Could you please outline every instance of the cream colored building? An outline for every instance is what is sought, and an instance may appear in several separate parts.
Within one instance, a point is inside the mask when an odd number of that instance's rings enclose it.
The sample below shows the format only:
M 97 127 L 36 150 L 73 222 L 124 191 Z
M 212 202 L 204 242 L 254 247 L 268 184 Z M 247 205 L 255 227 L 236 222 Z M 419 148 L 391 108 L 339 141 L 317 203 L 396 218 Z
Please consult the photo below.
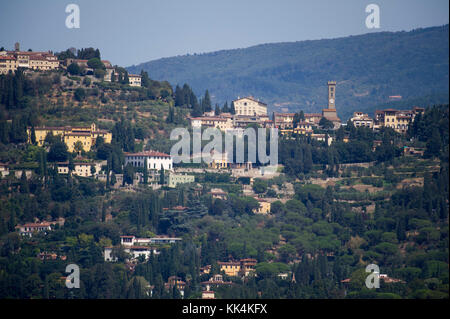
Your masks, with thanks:
M 192 128 L 198 128 L 202 126 L 217 128 L 223 131 L 230 130 L 228 129 L 233 129 L 233 122 L 231 118 L 232 117 L 212 116 L 204 116 L 202 117 L 198 117 L 190 118 Z
M 103 165 L 106 165 L 106 161 L 103 161 L 99 162 L 93 162 L 89 163 L 83 162 L 75 162 L 74 165 L 74 169 L 72 173 L 73 175 L 85 177 L 90 177 L 98 174 L 101 170 Z M 69 172 L 69 162 L 61 162 L 57 163 L 58 174 L 68 174 Z M 93 175 L 91 170 L 92 169 L 93 166 L 95 170 L 95 172 Z
M 132 86 L 137 87 L 141 87 L 141 76 L 139 75 L 132 74 L 128 74 L 129 81 L 129 85 Z
M 59 62 L 55 56 L 51 55 L 30 55 L 29 62 L 29 68 L 35 70 L 39 70 L 43 71 L 52 70 L 59 68 Z
M 259 101 L 251 96 L 243 98 L 237 98 L 239 99 L 233 101 L 235 109 L 235 114 L 238 115 L 246 115 L 250 116 L 259 115 L 263 115 L 267 116 L 267 104 L 264 103 Z
M 375 113 L 375 117 L 374 128 L 389 127 L 393 129 L 399 133 L 403 133 L 407 132 L 409 125 L 413 122 L 415 117 L 420 113 L 424 113 L 424 108 L 416 107 L 411 110 L 398 110 L 394 109 L 376 110 Z
M 350 120 L 356 128 L 357 127 L 364 127 L 373 128 L 373 126 L 374 122 L 372 118 L 368 116 L 368 114 L 360 112 L 355 112 L 354 111 L 353 116 Z
M 305 113 L 304 116 L 305 116 L 305 120 L 303 121 L 310 123 L 318 125 L 322 117 L 322 114 L 318 113 Z
M 19 67 L 26 68 L 43 71 L 52 70 L 58 69 L 60 65 L 59 61 L 55 55 L 49 52 L 40 52 L 18 51 L 6 51 L 6 55 L 3 56 L 14 57 L 16 60 L 16 69 Z
M 288 128 L 292 128 L 294 119 L 295 113 L 274 113 L 274 123 L 277 128 L 282 129 Z
M 0 74 L 8 74 L 9 72 L 10 71 L 14 73 L 17 69 L 18 65 L 17 59 L 13 56 L 0 55 Z

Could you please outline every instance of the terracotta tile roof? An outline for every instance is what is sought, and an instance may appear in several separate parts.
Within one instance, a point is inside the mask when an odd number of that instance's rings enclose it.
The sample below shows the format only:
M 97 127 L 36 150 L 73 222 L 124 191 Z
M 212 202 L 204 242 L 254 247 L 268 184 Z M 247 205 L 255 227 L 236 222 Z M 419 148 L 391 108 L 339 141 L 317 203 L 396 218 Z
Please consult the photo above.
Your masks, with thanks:
M 304 116 L 307 117 L 321 117 L 323 116 L 319 113 L 305 113 Z

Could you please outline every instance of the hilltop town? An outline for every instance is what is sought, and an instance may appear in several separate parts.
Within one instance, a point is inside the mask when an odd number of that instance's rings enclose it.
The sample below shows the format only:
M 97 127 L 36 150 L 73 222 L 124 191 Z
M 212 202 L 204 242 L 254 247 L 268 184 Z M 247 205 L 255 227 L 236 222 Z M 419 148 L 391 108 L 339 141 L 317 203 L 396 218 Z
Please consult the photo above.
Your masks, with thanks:
M 319 113 L 269 113 L 270 106 L 253 96 L 238 97 L 222 106 L 214 105 L 208 92 L 198 99 L 187 83 L 182 86 L 151 80 L 151 73 L 129 74 L 124 68 L 102 59 L 99 51 L 92 48 L 78 50 L 70 49 L 59 53 L 22 51 L 17 43 L 14 50 L 0 50 L 0 263 L 5 272 L 0 272 L 0 297 L 66 298 L 64 267 L 68 261 L 79 264 L 84 273 L 83 288 L 73 293 L 72 297 L 87 298 L 359 298 L 369 297 L 448 298 L 448 226 L 448 105 L 411 106 L 407 109 L 379 109 L 372 115 L 356 110 L 350 119 L 340 118 L 339 85 L 332 79 L 323 79 L 328 102 Z M 170 131 L 177 127 L 196 129 L 217 128 L 223 133 L 243 134 L 247 128 L 278 129 L 278 167 L 268 175 L 268 168 L 257 161 L 233 162 L 224 153 L 215 155 L 210 163 L 174 163 L 171 153 Z M 375 292 L 358 285 L 364 273 L 364 266 L 375 262 L 381 266 L 382 288 Z M 25 261 L 35 264 L 18 279 L 26 289 L 10 292 L 7 287 L 16 275 L 14 266 Z

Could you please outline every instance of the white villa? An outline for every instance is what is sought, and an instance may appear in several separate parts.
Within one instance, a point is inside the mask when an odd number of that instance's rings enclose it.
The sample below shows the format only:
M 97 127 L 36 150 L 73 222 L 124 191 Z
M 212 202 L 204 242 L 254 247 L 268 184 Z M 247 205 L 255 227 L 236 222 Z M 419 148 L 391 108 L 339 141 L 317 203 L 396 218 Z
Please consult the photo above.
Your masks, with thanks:
M 125 153 L 125 165 L 130 164 L 135 167 L 144 167 L 145 163 L 145 160 L 147 160 L 147 169 L 161 170 L 162 168 L 165 170 L 173 170 L 173 164 L 171 156 L 167 154 L 161 152 L 153 151 L 143 151 L 145 152 L 131 153 Z

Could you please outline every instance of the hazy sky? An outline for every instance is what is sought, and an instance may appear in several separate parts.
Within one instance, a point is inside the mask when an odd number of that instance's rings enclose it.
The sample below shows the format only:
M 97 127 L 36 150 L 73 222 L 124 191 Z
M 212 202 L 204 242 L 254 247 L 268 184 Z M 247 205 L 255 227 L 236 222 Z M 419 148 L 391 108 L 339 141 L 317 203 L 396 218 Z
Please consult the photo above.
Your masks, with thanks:
M 70 47 L 80 48 L 93 46 L 100 49 L 103 58 L 122 66 L 128 66 L 163 57 L 245 47 L 265 43 L 331 38 L 381 31 L 396 31 L 447 24 L 449 20 L 449 0 L 443 0 L 301 0 L 121 0 L 18 0 L 10 1 L 0 0 L 0 45 L 12 50 L 16 41 L 20 42 L 22 49 L 62 51 Z M 368 14 L 364 9 L 373 2 L 380 7 L 380 29 L 366 29 L 365 21 Z M 65 24 L 68 15 L 65 11 L 66 6 L 72 2 L 80 7 L 80 29 L 68 29 Z

